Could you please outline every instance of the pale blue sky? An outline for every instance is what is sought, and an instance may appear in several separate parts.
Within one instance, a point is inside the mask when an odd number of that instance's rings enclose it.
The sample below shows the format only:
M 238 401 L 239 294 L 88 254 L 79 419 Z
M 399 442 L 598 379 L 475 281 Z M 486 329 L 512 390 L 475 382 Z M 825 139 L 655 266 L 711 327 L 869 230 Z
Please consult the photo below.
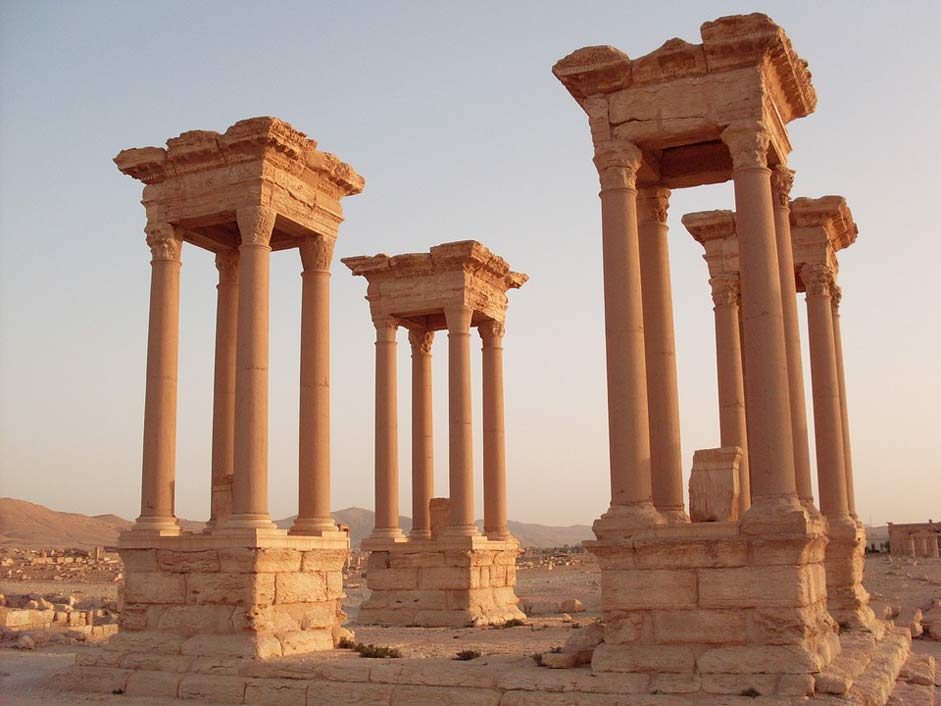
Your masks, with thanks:
M 364 194 L 346 200 L 332 288 L 333 506 L 372 506 L 373 335 L 362 278 L 353 278 L 337 260 L 349 255 L 417 251 L 447 240 L 479 239 L 532 279 L 511 295 L 505 355 L 510 517 L 555 525 L 592 521 L 608 502 L 599 204 L 586 117 L 549 71 L 555 61 L 581 45 L 608 43 L 637 58 L 675 36 L 698 43 L 700 22 L 729 14 L 763 10 L 784 27 L 812 70 L 819 99 L 817 114 L 791 124 L 796 196 L 845 195 L 860 227 L 859 241 L 841 256 L 843 330 L 859 511 L 867 522 L 920 521 L 941 512 L 939 313 L 938 137 L 941 4 L 934 2 L 482 2 L 472 3 L 18 2 L 0 1 L 0 492 L 64 510 L 137 516 L 149 270 L 139 183 L 119 174 L 110 159 L 123 147 L 156 145 L 188 129 L 222 130 L 240 118 L 270 114 L 288 121 L 352 164 L 368 180 Z M 732 207 L 731 185 L 673 192 L 670 236 L 685 467 L 688 474 L 693 449 L 718 445 L 711 299 L 701 250 L 679 223 L 685 212 Z M 210 254 L 187 246 L 183 252 L 177 514 L 199 520 L 208 513 L 212 366 L 216 274 Z M 295 251 L 272 257 L 270 512 L 279 517 L 295 513 L 300 277 Z M 437 494 L 446 494 L 446 340 L 440 335 L 435 348 Z M 409 515 L 408 345 L 399 334 L 401 510 Z M 475 393 L 479 505 L 479 355 L 475 355 Z

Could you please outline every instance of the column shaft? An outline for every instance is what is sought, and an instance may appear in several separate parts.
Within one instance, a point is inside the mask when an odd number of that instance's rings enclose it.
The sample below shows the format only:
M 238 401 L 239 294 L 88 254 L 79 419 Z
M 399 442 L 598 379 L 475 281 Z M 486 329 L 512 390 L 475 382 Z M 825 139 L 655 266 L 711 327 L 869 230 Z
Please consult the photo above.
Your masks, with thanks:
M 291 529 L 292 534 L 316 535 L 337 529 L 331 514 L 330 494 L 330 268 L 335 239 L 319 236 L 309 236 L 301 240 L 299 247 L 303 266 L 302 285 L 299 424 L 298 495 L 298 514 Z
M 268 398 L 270 241 L 276 214 L 268 208 L 252 207 L 237 211 L 241 242 L 239 253 L 240 280 L 239 284 L 236 363 L 236 384 L 235 447 L 232 515 L 226 527 L 260 528 L 273 527 L 268 510 Z
M 612 507 L 596 525 L 596 530 L 606 531 L 608 525 L 612 530 L 663 523 L 652 504 L 649 425 L 639 247 L 636 205 L 636 175 L 641 159 L 640 149 L 629 143 L 606 143 L 596 146 L 595 159 L 601 183 L 603 262 L 609 435 Z
M 470 327 L 473 310 L 465 306 L 445 308 L 449 342 L 449 455 L 450 521 L 445 533 L 452 535 L 472 536 L 477 534 L 474 513 L 472 414 L 470 367 Z
M 785 340 L 778 257 L 776 244 L 770 175 L 767 165 L 768 134 L 761 124 L 748 123 L 729 126 L 722 134 L 722 139 L 729 145 L 732 158 L 742 289 L 742 314 L 745 346 L 744 357 L 748 372 L 745 382 L 752 502 L 756 505 L 759 499 L 774 502 L 777 498 L 787 509 L 797 502 Z
M 209 525 L 212 527 L 232 513 L 232 484 L 234 460 L 237 319 L 238 315 L 238 249 L 219 251 L 216 255 L 216 265 L 219 272 L 219 282 L 217 286 L 217 305 L 212 436 L 211 489 L 211 511 Z
M 817 461 L 818 485 L 820 500 L 820 510 L 828 517 L 845 517 L 848 513 L 846 478 L 844 466 L 842 420 L 830 294 L 833 273 L 831 267 L 824 265 L 805 265 L 800 272 L 807 292 L 808 332 L 809 336 Z
M 720 446 L 739 446 L 743 453 L 739 471 L 740 492 L 739 499 L 740 517 L 748 510 L 751 504 L 751 495 L 748 456 L 747 430 L 738 302 L 739 280 L 737 275 L 714 276 L 710 281 L 713 292 L 716 339 L 717 371 L 720 435 Z
M 141 512 L 134 529 L 164 534 L 178 534 L 180 529 L 174 514 L 179 319 L 179 303 L 181 235 L 173 225 L 156 224 L 147 226 L 147 242 L 152 251 L 150 300 L 143 444 L 141 502 Z
M 412 526 L 410 537 L 421 539 L 431 539 L 430 501 L 434 492 L 433 416 L 432 399 L 432 361 L 431 354 L 434 332 L 425 330 L 409 330 L 412 355 Z
M 845 373 L 839 307 L 842 294 L 840 287 L 834 285 L 831 293 L 832 321 L 839 389 L 841 414 L 844 462 L 848 509 L 852 517 L 857 518 L 855 502 L 855 492 L 848 415 L 848 405 L 846 393 Z
M 397 376 L 396 363 L 396 337 L 398 322 L 390 318 L 374 318 L 377 335 L 376 343 L 375 436 L 375 489 L 376 519 L 372 537 L 394 539 L 404 535 L 399 527 L 398 484 Z
M 654 506 L 662 514 L 678 521 L 689 521 L 685 509 L 683 481 L 673 313 L 668 243 L 667 213 L 670 191 L 664 188 L 646 188 L 640 190 L 637 197 L 640 264 L 647 392 L 648 398 L 652 494 Z
M 790 191 L 794 175 L 793 171 L 779 165 L 772 172 L 775 228 L 780 278 L 788 379 L 791 425 L 797 493 L 801 502 L 810 508 L 813 504 L 813 494 L 811 482 L 807 422 L 796 292 L 796 275 L 794 267 L 790 225 Z
M 484 532 L 489 539 L 503 539 L 509 536 L 507 520 L 504 395 L 503 372 L 503 346 L 504 326 L 503 322 L 492 321 L 482 324 L 479 329 L 483 344 L 482 351 L 483 454 Z

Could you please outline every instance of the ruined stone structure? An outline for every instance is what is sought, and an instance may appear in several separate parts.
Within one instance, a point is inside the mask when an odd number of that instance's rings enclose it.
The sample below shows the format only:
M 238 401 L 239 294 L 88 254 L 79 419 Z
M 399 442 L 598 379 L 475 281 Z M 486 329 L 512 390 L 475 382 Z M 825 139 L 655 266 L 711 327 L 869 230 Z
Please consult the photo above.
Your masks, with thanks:
M 376 527 L 362 547 L 371 551 L 366 576 L 371 595 L 360 609 L 360 622 L 401 625 L 450 626 L 497 623 L 524 617 L 517 606 L 515 564 L 520 546 L 507 529 L 502 346 L 509 288 L 520 288 L 528 276 L 511 271 L 507 263 L 474 240 L 432 246 L 430 253 L 344 258 L 343 263 L 368 281 L 367 298 L 376 332 L 376 384 L 375 459 Z M 435 332 L 448 330 L 449 380 L 449 499 L 434 503 L 448 514 L 439 524 L 433 520 L 433 446 L 431 355 Z M 407 328 L 412 354 L 412 531 L 406 538 L 399 527 L 396 350 L 397 328 Z M 470 359 L 470 329 L 476 327 L 483 343 L 483 444 L 484 536 L 475 525 L 474 502 Z
M 778 238 L 789 272 L 781 278 L 789 290 L 806 290 L 815 422 L 815 432 L 820 509 L 827 521 L 828 543 L 825 556 L 828 610 L 841 624 L 867 628 L 881 634 L 881 627 L 868 607 L 868 596 L 862 584 L 866 530 L 856 516 L 851 467 L 849 463 L 849 437 L 841 341 L 839 335 L 838 288 L 834 279 L 839 268 L 835 253 L 856 241 L 857 229 L 844 198 L 836 196 L 790 201 L 789 194 L 791 180 L 789 172 L 786 179 L 775 180 L 775 206 L 789 215 L 775 224 L 785 232 Z M 715 305 L 717 364 L 720 374 L 720 410 L 738 400 L 734 393 L 741 389 L 743 371 L 739 360 L 722 375 L 727 360 L 735 360 L 739 346 L 738 315 L 741 298 L 741 276 L 735 214 L 729 210 L 686 214 L 682 222 L 697 241 L 704 245 Z M 790 322 L 798 356 L 794 367 L 802 376 L 797 320 Z M 744 408 L 736 407 L 736 430 L 746 427 Z M 728 415 L 720 414 L 720 434 L 725 434 Z M 792 386 L 793 394 L 804 395 L 801 382 Z M 722 387 L 731 378 L 735 384 Z
M 122 172 L 143 182 L 147 241 L 153 255 L 148 346 L 141 512 L 133 528 L 121 536 L 119 550 L 126 572 L 121 634 L 108 645 L 118 662 L 138 660 L 154 652 L 172 656 L 181 671 L 192 659 L 209 655 L 264 657 L 333 648 L 341 621 L 342 568 L 349 551 L 348 535 L 338 530 L 329 512 L 329 268 L 342 214 L 340 199 L 363 190 L 363 178 L 290 125 L 270 117 L 237 122 L 224 133 L 193 131 L 167 141 L 167 146 L 123 150 L 114 160 Z M 182 532 L 174 515 L 174 496 L 180 257 L 185 243 L 214 252 L 219 272 L 211 478 L 212 494 L 211 520 L 205 533 Z M 290 532 L 276 528 L 268 512 L 268 359 L 269 259 L 272 251 L 299 251 L 303 273 L 299 475 L 299 515 Z
M 939 558 L 939 541 L 941 541 L 941 523 L 930 521 L 926 523 L 902 524 L 888 523 L 890 550 L 891 555 L 897 557 L 930 558 Z
M 788 122 L 811 114 L 817 101 L 808 70 L 781 29 L 762 14 L 724 18 L 702 25 L 700 46 L 675 39 L 635 61 L 613 47 L 587 47 L 557 62 L 554 73 L 587 114 L 601 186 L 612 505 L 593 525 L 597 540 L 588 544 L 601 562 L 605 640 L 593 653 L 592 672 L 636 675 L 652 691 L 683 689 L 703 704 L 710 694 L 754 692 L 782 699 L 828 690 L 827 669 L 843 670 L 838 626 L 828 609 L 828 582 L 860 592 L 835 598 L 851 618 L 843 627 L 865 627 L 868 640 L 881 639 L 885 628 L 871 618 L 861 586 L 861 532 L 850 514 L 843 451 L 843 419 L 829 297 L 810 287 L 815 413 L 828 421 L 818 433 L 818 458 L 825 458 L 825 512 L 821 516 L 812 499 L 797 320 L 795 266 L 810 279 L 835 264 L 832 253 L 856 235 L 847 211 L 824 217 L 822 225 L 796 207 L 795 256 L 805 241 L 821 242 L 822 250 L 792 262 Z M 703 230 L 715 300 L 722 447 L 699 463 L 711 480 L 691 482 L 691 492 L 711 483 L 721 488 L 720 503 L 692 514 L 717 514 L 722 521 L 688 523 L 677 512 L 679 470 L 654 449 L 670 446 L 673 431 L 659 420 L 663 409 L 675 407 L 676 385 L 657 359 L 665 349 L 672 358 L 671 316 L 661 301 L 669 286 L 664 253 L 655 256 L 650 241 L 663 239 L 666 227 L 650 228 L 651 219 L 664 224 L 670 189 L 729 181 L 734 183 L 736 242 L 715 243 L 716 231 L 733 223 L 731 213 Z M 820 234 L 797 232 L 804 228 L 823 228 Z M 737 496 L 740 520 L 730 506 Z

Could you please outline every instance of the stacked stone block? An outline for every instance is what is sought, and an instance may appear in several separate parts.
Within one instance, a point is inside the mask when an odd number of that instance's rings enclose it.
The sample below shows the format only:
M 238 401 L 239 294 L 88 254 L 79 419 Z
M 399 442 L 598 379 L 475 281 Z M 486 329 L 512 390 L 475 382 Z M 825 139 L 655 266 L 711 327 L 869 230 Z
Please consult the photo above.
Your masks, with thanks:
M 589 549 L 599 557 L 602 571 L 602 603 L 606 626 L 604 643 L 595 650 L 591 667 L 595 673 L 619 672 L 645 675 L 652 688 L 662 691 L 667 682 L 684 691 L 714 694 L 739 694 L 748 689 L 763 695 L 797 696 L 814 694 L 814 675 L 826 667 L 840 650 L 837 626 L 827 611 L 826 580 L 823 562 L 827 542 L 823 522 L 797 511 L 785 521 L 779 517 L 776 527 L 743 523 L 710 523 L 652 529 L 621 541 L 606 540 L 589 543 Z
M 377 546 L 368 557 L 367 584 L 372 593 L 360 609 L 358 622 L 392 625 L 441 626 L 454 627 L 495 624 L 526 617 L 518 607 L 519 600 L 515 593 L 516 577 L 516 561 L 520 547 L 516 540 L 492 541 L 481 538 L 454 541 L 440 540 L 387 544 L 385 548 Z

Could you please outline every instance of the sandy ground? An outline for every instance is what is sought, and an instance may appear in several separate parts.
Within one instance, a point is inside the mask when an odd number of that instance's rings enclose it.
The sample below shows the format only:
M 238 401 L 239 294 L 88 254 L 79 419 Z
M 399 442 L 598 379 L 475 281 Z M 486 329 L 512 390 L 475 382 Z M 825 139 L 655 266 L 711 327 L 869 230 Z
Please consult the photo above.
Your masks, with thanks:
M 563 622 L 560 616 L 534 616 L 523 626 L 513 628 L 455 629 L 387 628 L 352 625 L 358 640 L 399 648 L 406 657 L 433 656 L 453 656 L 458 650 L 473 649 L 484 654 L 530 654 L 562 644 L 572 632 L 572 624 Z M 0 706 L 59 706 L 63 704 L 133 704 L 139 706 L 167 706 L 166 700 L 132 698 L 127 696 L 62 694 L 55 688 L 53 676 L 71 665 L 76 651 L 88 647 L 46 647 L 29 653 L 0 648 Z M 941 561 L 890 561 L 885 557 L 878 556 L 867 559 L 866 584 L 875 599 L 906 608 L 927 606 L 933 598 L 941 598 Z M 518 593 L 524 601 L 558 601 L 577 597 L 587 610 L 571 617 L 582 625 L 598 616 L 600 597 L 598 566 L 591 557 L 585 557 L 577 566 L 518 570 Z M 2 582 L 0 591 L 61 591 L 113 597 L 117 588 L 111 584 L 78 584 L 74 586 L 60 582 Z M 933 655 L 941 661 L 941 642 L 919 639 L 914 642 L 916 652 Z M 348 612 L 353 614 L 365 591 L 361 588 L 349 590 Z

